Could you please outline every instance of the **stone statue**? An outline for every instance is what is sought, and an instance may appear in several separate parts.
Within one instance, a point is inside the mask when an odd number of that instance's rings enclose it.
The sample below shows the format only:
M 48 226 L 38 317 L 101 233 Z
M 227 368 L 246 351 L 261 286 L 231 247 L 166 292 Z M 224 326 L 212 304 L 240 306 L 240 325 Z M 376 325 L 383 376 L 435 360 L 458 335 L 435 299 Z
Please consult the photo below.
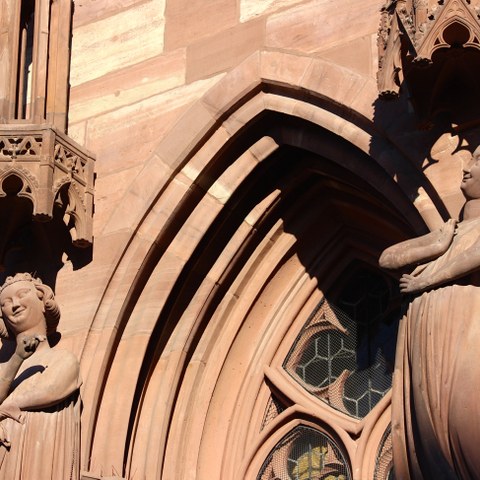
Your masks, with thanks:
M 480 456 L 478 452 L 480 441 L 480 363 L 478 359 L 480 342 L 480 146 L 475 151 L 469 164 L 464 170 L 461 189 L 466 199 L 461 222 L 450 219 L 439 229 L 424 236 L 403 242 L 386 249 L 380 257 L 380 265 L 385 268 L 395 269 L 410 265 L 417 265 L 412 273 L 402 275 L 399 289 L 404 293 L 415 294 L 400 327 L 392 396 L 392 433 L 395 471 L 397 479 L 480 479 Z
M 19 274 L 9 277 L 0 289 L 1 316 L 0 321 L 0 336 L 16 341 L 16 349 L 8 360 L 0 365 L 0 480 L 79 480 L 80 404 L 79 394 L 80 380 L 78 359 L 71 353 L 50 347 L 47 336 L 55 331 L 60 317 L 60 312 L 51 289 L 28 274 Z

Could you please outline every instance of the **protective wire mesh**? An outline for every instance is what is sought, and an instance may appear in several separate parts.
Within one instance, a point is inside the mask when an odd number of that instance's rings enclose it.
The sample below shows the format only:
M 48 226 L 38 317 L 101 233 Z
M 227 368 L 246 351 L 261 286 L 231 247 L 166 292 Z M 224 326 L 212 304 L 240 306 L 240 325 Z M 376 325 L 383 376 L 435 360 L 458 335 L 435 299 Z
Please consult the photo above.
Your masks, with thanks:
M 307 426 L 299 426 L 294 429 L 279 442 L 268 456 L 259 473 L 256 480 L 350 480 L 351 476 L 349 467 L 342 453 L 333 440 L 323 433 Z
M 399 313 L 395 311 L 387 311 L 390 297 L 389 286 L 383 277 L 372 272 L 359 271 L 345 287 L 335 302 L 343 307 L 341 308 L 322 299 L 307 321 L 296 340 L 285 361 L 283 367 L 298 383 L 312 394 L 335 408 L 356 418 L 362 418 L 369 413 L 391 387 Z
M 261 427 L 261 431 L 266 426 L 275 418 L 282 412 L 287 408 L 274 396 L 272 395 L 268 401 L 264 416 Z
M 395 480 L 393 465 L 393 452 L 392 448 L 391 425 L 389 425 L 384 434 L 380 443 L 376 461 L 376 465 L 375 469 L 374 480 Z

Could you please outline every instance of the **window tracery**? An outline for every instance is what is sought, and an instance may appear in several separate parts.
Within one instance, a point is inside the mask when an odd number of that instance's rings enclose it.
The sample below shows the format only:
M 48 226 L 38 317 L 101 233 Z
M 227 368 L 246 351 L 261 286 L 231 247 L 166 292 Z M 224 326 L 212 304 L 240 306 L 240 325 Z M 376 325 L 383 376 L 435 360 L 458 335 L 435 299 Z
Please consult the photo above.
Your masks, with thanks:
M 303 325 L 298 326 L 298 334 L 280 368 L 267 367 L 266 372 L 267 384 L 272 393 L 265 407 L 262 427 L 274 435 L 277 426 L 286 429 L 285 424 L 292 426 L 271 449 L 257 476 L 257 480 L 346 480 L 352 478 L 353 453 L 368 443 L 377 445 L 369 450 L 373 467 L 369 478 L 377 480 L 393 480 L 393 468 L 390 426 L 375 440 L 367 439 L 370 432 L 388 403 L 394 362 L 396 334 L 400 312 L 399 294 L 394 282 L 380 272 L 363 265 L 346 274 L 347 279 L 337 292 L 323 297 Z
M 376 461 L 375 473 L 374 480 L 394 480 L 393 461 L 392 441 L 391 432 L 391 425 L 389 425 L 385 431 L 385 432 L 380 443 Z
M 351 474 L 344 456 L 334 440 L 327 435 L 310 427 L 300 426 L 295 428 L 278 443 L 267 458 L 256 480 L 351 480 Z

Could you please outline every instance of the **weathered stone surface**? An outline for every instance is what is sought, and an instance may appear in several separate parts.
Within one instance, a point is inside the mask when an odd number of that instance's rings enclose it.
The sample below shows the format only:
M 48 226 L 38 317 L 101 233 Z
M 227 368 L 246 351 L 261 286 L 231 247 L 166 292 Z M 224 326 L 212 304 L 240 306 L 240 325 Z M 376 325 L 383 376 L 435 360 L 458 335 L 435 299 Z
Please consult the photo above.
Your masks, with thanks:
M 183 85 L 185 81 L 185 51 L 181 49 L 168 54 L 155 57 L 129 67 L 109 73 L 97 79 L 79 85 L 71 89 L 71 106 L 69 115 L 71 123 L 76 123 L 82 120 L 100 115 L 138 102 Z
M 322 0 L 300 5 L 283 12 L 269 16 L 267 20 L 266 43 L 268 47 L 282 48 L 307 53 L 312 53 L 324 50 L 339 44 L 343 44 L 355 38 L 376 33 L 378 28 L 378 12 L 384 0 L 368 0 L 360 2 L 353 0 L 347 0 L 343 1 L 340 9 L 338 2 L 334 0 Z
M 331 48 L 320 53 L 321 58 L 324 58 L 336 64 L 344 66 L 352 70 L 367 76 L 376 77 L 377 65 L 378 60 L 376 50 L 377 36 L 375 34 L 362 37 Z
M 70 79 L 71 85 L 75 86 L 102 76 L 106 74 L 156 56 L 163 52 L 164 12 L 165 0 L 151 0 L 138 6 L 94 22 L 77 27 L 73 30 L 72 53 Z
M 283 8 L 292 6 L 306 0 L 240 0 L 240 21 L 244 22 L 261 15 L 266 13 L 270 13 Z
M 206 80 L 196 82 L 187 86 L 154 96 L 94 118 L 88 122 L 87 131 L 87 145 L 102 158 L 102 162 L 98 165 L 97 172 L 99 176 L 106 173 L 130 167 L 146 160 L 162 137 L 185 110 L 198 96 L 216 82 L 215 77 Z M 142 141 L 138 142 L 135 136 L 141 133 Z M 112 130 L 112 125 L 116 126 Z
M 260 84 L 261 79 L 259 73 L 260 53 L 255 53 L 239 64 L 236 69 L 215 85 L 204 95 L 201 101 L 209 110 L 214 118 L 218 119 L 225 114 L 225 112 L 243 98 L 250 95 L 252 91 Z
M 166 17 L 165 36 L 165 49 L 170 50 L 189 45 L 226 29 L 233 27 L 237 22 L 237 6 L 235 0 L 210 0 L 207 2 L 200 0 L 176 0 L 166 2 L 165 17 Z
M 141 164 L 128 169 L 122 169 L 107 175 L 103 175 L 98 178 L 96 182 L 96 187 L 97 191 L 101 192 L 100 196 L 96 198 L 95 207 L 95 224 L 94 235 L 97 236 L 101 234 L 113 211 L 121 200 L 125 192 L 129 187 L 142 168 Z
M 84 0 L 75 3 L 74 27 L 76 27 L 102 19 L 111 16 L 128 9 L 142 4 L 151 0 Z
M 293 86 L 297 86 L 301 85 L 302 80 L 313 60 L 308 56 L 294 56 L 276 51 L 261 51 L 260 64 L 261 69 L 260 73 L 261 77 L 274 83 L 279 83 Z
M 238 64 L 252 53 L 260 48 L 264 41 L 264 19 L 259 19 L 238 26 L 223 30 L 221 32 L 199 41 L 191 44 L 187 48 L 187 82 L 193 81 L 199 78 L 203 78 L 229 69 L 233 66 Z

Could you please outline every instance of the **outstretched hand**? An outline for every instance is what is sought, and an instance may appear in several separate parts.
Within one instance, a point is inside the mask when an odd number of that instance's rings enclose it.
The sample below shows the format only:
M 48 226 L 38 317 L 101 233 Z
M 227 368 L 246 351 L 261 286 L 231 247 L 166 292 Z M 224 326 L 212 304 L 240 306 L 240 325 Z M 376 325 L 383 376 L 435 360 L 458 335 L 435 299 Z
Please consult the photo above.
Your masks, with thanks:
M 17 336 L 17 346 L 15 352 L 18 356 L 24 360 L 28 359 L 36 350 L 40 342 L 46 341 L 46 336 L 39 334 L 32 334 L 34 335 Z
M 403 274 L 400 280 L 400 289 L 401 293 L 409 293 L 418 292 L 424 289 L 427 285 L 417 277 L 411 274 Z

